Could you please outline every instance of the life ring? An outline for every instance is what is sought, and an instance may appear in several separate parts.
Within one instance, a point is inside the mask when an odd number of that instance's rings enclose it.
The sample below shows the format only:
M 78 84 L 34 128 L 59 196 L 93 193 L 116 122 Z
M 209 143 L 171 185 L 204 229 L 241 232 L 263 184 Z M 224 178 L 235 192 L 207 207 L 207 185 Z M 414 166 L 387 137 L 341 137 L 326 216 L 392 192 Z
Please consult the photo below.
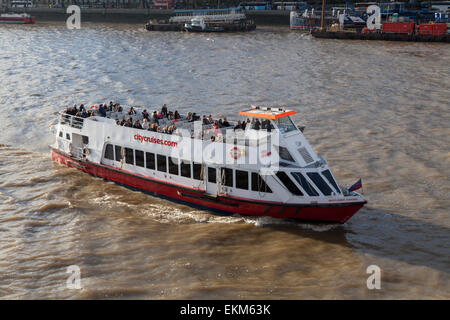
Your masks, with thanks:
M 96 109 L 97 111 L 98 108 L 99 107 L 94 105 L 90 107 L 89 110 Z
M 240 156 L 244 154 L 244 152 L 243 152 L 236 146 L 230 149 L 230 154 L 233 159 L 237 160 Z

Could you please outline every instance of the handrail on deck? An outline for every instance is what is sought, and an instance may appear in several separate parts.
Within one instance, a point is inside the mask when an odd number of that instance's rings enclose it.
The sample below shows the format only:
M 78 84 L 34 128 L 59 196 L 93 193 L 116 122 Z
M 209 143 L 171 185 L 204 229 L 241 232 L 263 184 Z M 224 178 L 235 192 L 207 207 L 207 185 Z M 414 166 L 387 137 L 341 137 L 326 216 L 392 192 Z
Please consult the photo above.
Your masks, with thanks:
M 85 118 L 80 117 L 72 115 L 65 113 L 60 113 L 59 123 L 62 124 L 67 124 L 73 128 L 82 129 L 84 121 Z

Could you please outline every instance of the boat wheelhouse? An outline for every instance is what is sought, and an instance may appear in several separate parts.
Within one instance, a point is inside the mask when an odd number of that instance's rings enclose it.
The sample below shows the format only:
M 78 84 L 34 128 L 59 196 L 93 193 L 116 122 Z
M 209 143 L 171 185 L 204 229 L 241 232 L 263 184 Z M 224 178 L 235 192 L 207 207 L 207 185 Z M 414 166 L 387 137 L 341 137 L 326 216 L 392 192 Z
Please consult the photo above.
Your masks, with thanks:
M 130 117 L 133 123 L 143 121 L 147 114 L 138 109 L 136 113 L 119 111 L 105 111 L 102 117 L 95 108 L 92 116 L 84 118 L 64 113 L 59 114 L 55 128 L 56 140 L 51 147 L 52 160 L 60 163 L 137 190 L 192 206 L 225 214 L 239 214 L 315 221 L 344 222 L 354 215 L 366 202 L 360 194 L 339 186 L 324 159 L 315 152 L 299 128 L 290 117 L 297 112 L 280 108 L 252 107 L 239 113 L 243 121 L 223 121 L 221 126 L 190 113 L 177 119 L 162 118 L 157 120 L 159 126 L 172 128 L 171 134 L 124 126 L 119 124 Z

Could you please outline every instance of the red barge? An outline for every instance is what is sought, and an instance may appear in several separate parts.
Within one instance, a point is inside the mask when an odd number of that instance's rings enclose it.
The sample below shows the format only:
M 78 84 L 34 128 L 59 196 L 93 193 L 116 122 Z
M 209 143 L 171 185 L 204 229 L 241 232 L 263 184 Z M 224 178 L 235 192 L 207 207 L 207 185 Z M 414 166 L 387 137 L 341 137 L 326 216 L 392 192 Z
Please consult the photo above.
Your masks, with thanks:
M 354 191 L 358 188 L 345 188 L 338 185 L 325 160 L 316 154 L 302 132 L 290 118 L 296 111 L 279 108 L 253 107 L 240 113 L 244 118 L 244 122 L 225 121 L 219 126 L 216 121 L 211 122 L 206 118 L 200 120 L 190 114 L 175 118 L 156 116 L 156 110 L 149 118 L 147 112 L 124 112 L 116 108 L 94 107 L 89 117 L 75 116 L 70 108 L 59 115 L 56 127 L 56 142 L 50 146 L 53 161 L 136 190 L 199 208 L 221 213 L 296 219 L 301 220 L 344 223 L 356 213 L 366 202 L 362 195 Z M 129 118 L 136 127 L 119 125 Z M 153 130 L 157 126 L 161 128 L 171 128 L 171 131 Z

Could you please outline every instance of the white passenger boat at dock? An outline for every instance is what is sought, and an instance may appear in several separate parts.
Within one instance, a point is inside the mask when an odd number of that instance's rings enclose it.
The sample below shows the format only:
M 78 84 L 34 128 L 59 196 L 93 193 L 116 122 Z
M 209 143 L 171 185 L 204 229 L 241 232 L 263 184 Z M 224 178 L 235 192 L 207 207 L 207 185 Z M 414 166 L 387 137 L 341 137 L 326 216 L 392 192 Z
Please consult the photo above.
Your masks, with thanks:
M 299 128 L 290 118 L 296 111 L 277 108 L 250 107 L 238 114 L 243 117 L 242 122 L 212 120 L 192 114 L 172 116 L 158 115 L 139 108 L 125 112 L 116 107 L 98 108 L 93 106 L 90 117 L 74 116 L 72 108 L 58 115 L 58 122 L 55 126 L 56 140 L 51 147 L 52 160 L 101 178 L 115 182 L 126 187 L 202 209 L 206 209 L 223 214 L 234 214 L 344 223 L 356 213 L 366 202 L 360 193 L 352 191 L 358 187 L 344 188 L 338 185 L 325 160 L 317 155 Z M 145 127 L 154 120 L 161 128 L 168 128 L 167 133 L 151 131 L 139 128 L 143 122 Z M 119 125 L 129 118 L 136 128 Z

